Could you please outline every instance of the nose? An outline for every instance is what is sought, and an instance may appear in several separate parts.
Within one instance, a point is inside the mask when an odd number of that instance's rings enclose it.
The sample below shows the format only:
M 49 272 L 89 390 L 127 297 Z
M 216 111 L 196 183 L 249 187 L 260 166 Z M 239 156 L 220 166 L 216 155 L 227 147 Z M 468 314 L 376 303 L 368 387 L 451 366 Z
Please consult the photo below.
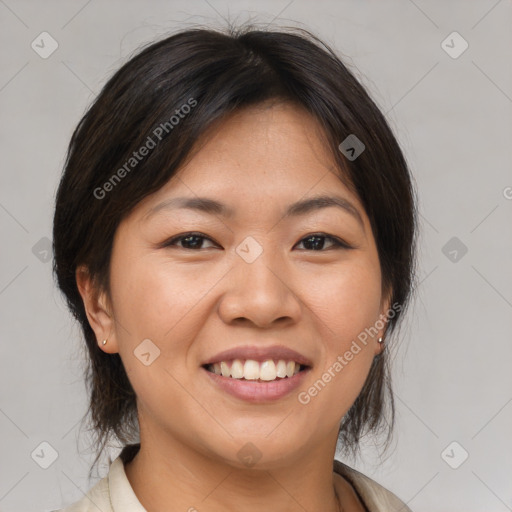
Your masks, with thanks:
M 220 316 L 226 324 L 252 324 L 260 328 L 268 328 L 277 324 L 286 325 L 298 322 L 301 316 L 302 308 L 301 302 L 294 292 L 294 284 L 289 272 L 285 271 L 281 266 L 276 265 L 275 259 L 270 255 L 270 251 L 264 251 L 254 262 L 248 263 L 242 260 L 235 263 L 235 267 L 229 272 L 226 290 L 222 296 L 218 310 Z

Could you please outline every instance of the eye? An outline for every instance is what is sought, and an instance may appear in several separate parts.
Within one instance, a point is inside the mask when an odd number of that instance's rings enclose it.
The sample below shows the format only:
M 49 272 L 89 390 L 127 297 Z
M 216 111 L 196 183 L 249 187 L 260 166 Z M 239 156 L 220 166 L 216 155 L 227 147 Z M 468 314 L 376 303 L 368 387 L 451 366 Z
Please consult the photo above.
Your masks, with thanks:
M 181 248 L 194 250 L 197 249 L 202 249 L 203 240 L 207 240 L 211 241 L 212 240 L 201 233 L 191 232 L 193 233 L 188 233 L 174 237 L 169 240 L 163 243 L 163 247 L 175 246 L 177 242 L 178 243 L 182 242 Z
M 202 233 L 192 232 L 176 236 L 163 243 L 161 247 L 166 247 L 177 246 L 184 249 L 193 250 L 198 250 L 208 248 L 203 246 L 203 242 L 206 241 L 212 242 L 211 248 L 217 245 L 208 237 Z M 314 251 L 325 251 L 325 240 L 329 241 L 331 245 L 327 247 L 327 249 L 340 248 L 349 249 L 352 247 L 339 238 L 322 233 L 315 233 L 303 238 L 298 245 L 304 244 L 305 250 Z
M 321 251 L 326 248 L 324 247 L 326 239 L 331 242 L 331 246 L 327 248 L 341 248 L 350 249 L 351 247 L 347 243 L 340 239 L 323 233 L 315 233 L 308 236 L 302 239 L 298 245 L 303 244 L 305 245 L 307 250 Z

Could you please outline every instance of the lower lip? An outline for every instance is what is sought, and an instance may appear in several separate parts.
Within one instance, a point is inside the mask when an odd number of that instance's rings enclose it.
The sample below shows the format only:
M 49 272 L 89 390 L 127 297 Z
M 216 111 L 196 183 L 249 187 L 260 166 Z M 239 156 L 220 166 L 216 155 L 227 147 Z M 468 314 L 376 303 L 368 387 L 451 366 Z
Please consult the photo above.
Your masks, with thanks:
M 286 396 L 299 387 L 310 370 L 309 368 L 299 372 L 293 376 L 273 381 L 265 382 L 229 378 L 210 372 L 204 368 L 200 368 L 205 372 L 212 382 L 222 390 L 235 397 L 253 403 L 261 403 L 275 401 L 280 399 Z

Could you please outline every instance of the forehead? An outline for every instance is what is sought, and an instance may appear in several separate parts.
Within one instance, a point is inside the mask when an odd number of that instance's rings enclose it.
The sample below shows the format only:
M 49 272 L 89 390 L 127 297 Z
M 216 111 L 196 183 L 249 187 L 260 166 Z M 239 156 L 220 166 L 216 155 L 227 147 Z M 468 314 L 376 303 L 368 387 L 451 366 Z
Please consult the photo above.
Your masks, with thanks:
M 267 103 L 240 110 L 220 120 L 210 127 L 198 141 L 192 153 L 192 159 L 177 174 L 191 178 L 195 172 L 205 170 L 214 163 L 222 163 L 216 171 L 249 180 L 251 177 L 260 178 L 267 175 L 277 180 L 281 175 L 295 176 L 296 180 L 306 173 L 313 176 L 334 166 L 333 158 L 322 139 L 323 135 L 318 121 L 303 109 L 290 103 Z M 253 172 L 246 172 L 247 168 Z
M 275 203 L 285 202 L 290 204 L 311 195 L 334 193 L 340 194 L 361 208 L 359 200 L 340 179 L 340 172 L 317 120 L 303 109 L 289 103 L 277 103 L 273 102 L 246 108 L 220 120 L 210 127 L 198 141 L 184 164 L 166 185 L 146 199 L 140 209 L 145 209 L 145 214 L 158 202 L 175 195 L 215 197 L 240 208 L 263 199 Z

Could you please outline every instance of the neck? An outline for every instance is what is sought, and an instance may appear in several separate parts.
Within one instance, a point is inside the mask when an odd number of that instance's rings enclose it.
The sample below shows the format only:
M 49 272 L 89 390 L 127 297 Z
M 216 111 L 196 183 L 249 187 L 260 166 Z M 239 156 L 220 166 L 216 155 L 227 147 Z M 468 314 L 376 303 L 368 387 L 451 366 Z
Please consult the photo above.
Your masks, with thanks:
M 249 512 L 259 512 L 263 509 L 292 512 L 314 511 L 335 512 L 342 510 L 343 499 L 337 496 L 346 482 L 336 485 L 332 467 L 333 453 L 323 453 L 318 448 L 312 453 L 305 453 L 297 460 L 282 466 L 276 464 L 266 469 L 239 468 L 204 455 L 186 446 L 169 444 L 169 439 L 164 443 L 147 444 L 141 436 L 141 448 L 132 461 L 125 464 L 126 475 L 142 506 L 149 512 L 164 510 L 171 512 L 194 511 L 204 509 L 214 512 L 227 512 L 243 510 Z

